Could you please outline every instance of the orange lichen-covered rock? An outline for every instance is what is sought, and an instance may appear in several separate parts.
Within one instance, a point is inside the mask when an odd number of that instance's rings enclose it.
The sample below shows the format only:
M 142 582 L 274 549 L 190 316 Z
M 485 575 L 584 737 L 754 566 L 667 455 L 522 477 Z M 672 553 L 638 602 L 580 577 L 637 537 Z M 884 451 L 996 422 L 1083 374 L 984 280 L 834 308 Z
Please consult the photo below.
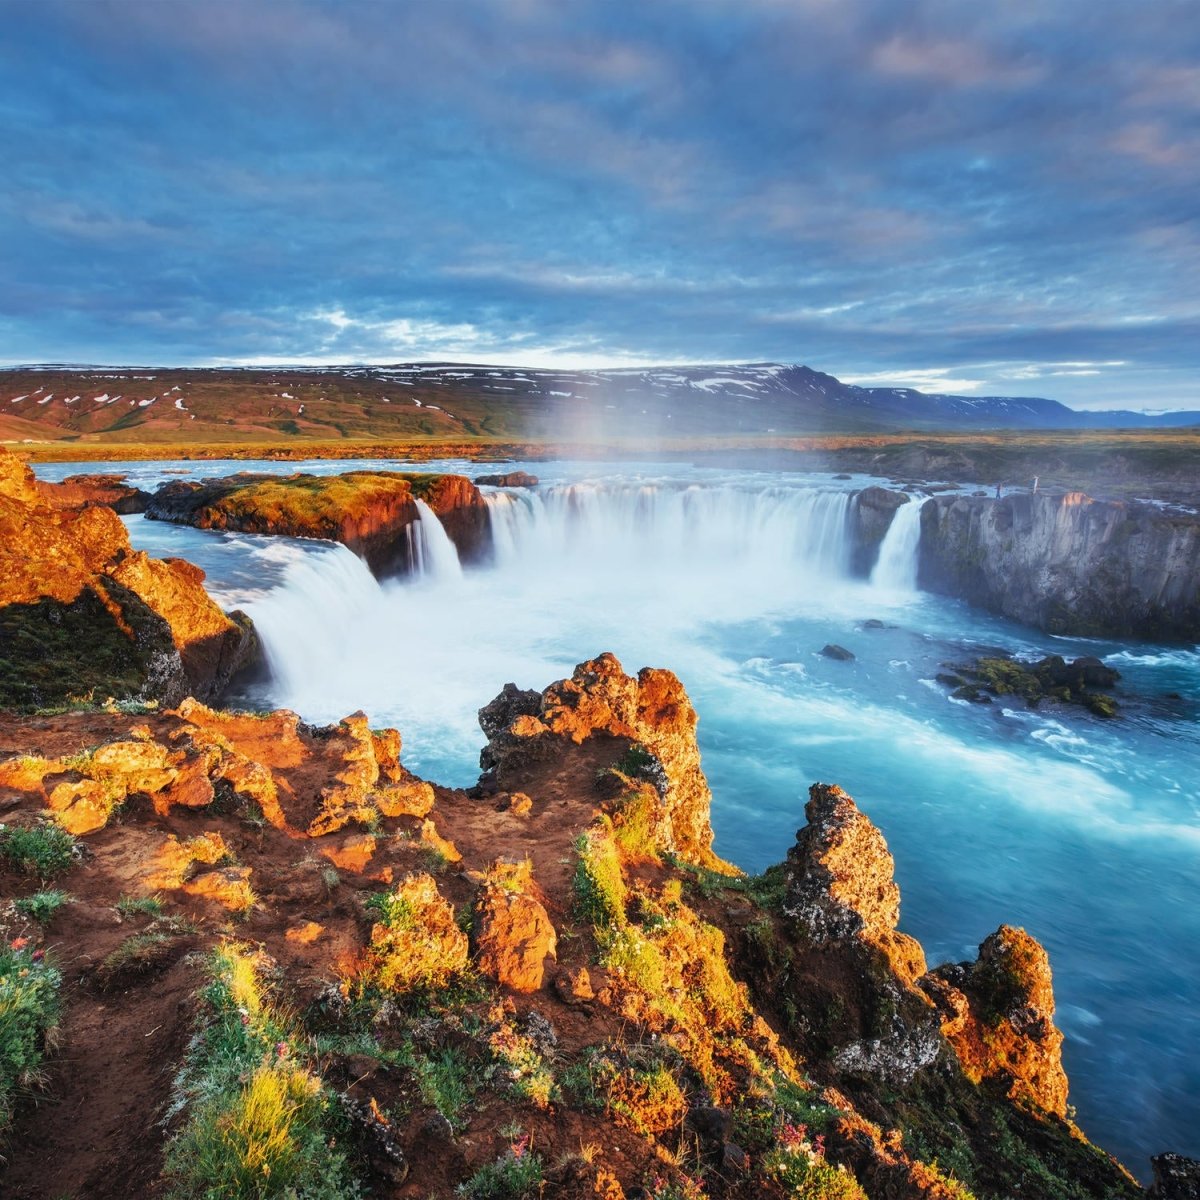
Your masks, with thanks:
M 566 738 L 578 744 L 598 733 L 639 743 L 661 766 L 661 803 L 671 831 L 669 848 L 685 860 L 719 871 L 737 873 L 712 852 L 711 793 L 701 767 L 695 735 L 697 716 L 678 678 L 670 671 L 645 668 L 635 678 L 625 674 L 619 661 L 607 652 L 576 667 L 571 679 L 555 682 L 541 693 L 519 690 L 511 683 L 479 713 L 480 724 L 489 740 L 480 758 L 485 770 L 501 787 L 526 764 L 551 752 L 545 740 Z
M 341 721 L 338 735 L 343 765 L 335 774 L 336 782 L 321 792 L 321 809 L 310 823 L 306 832 L 312 837 L 320 837 L 336 831 L 353 821 L 371 820 L 377 810 L 373 802 L 373 792 L 378 773 L 365 716 L 358 714 Z
M 321 854 L 334 864 L 338 869 L 360 873 L 367 867 L 375 853 L 377 844 L 375 837 L 368 833 L 348 835 L 336 846 L 326 846 L 321 849 Z
M 251 869 L 247 867 L 230 865 L 198 874 L 181 885 L 181 889 L 186 895 L 220 904 L 231 912 L 242 913 L 254 906 L 255 897 L 250 885 Z
M 452 841 L 443 837 L 439 832 L 436 825 L 432 819 L 428 818 L 422 822 L 419 835 L 421 843 L 428 849 L 445 861 L 451 863 L 461 862 L 462 856 Z
M 142 881 L 147 892 L 178 889 L 182 887 L 196 865 L 213 865 L 228 857 L 229 852 L 223 837 L 218 832 L 207 832 L 183 842 L 173 835 L 168 835 L 153 858 L 151 870 Z
M 133 551 L 121 519 L 109 508 L 60 509 L 45 500 L 30 471 L 6 450 L 0 448 L 0 637 L 8 644 L 0 677 L 0 706 L 33 707 L 88 693 L 176 702 L 190 692 L 202 696 L 216 694 L 253 651 L 254 641 L 247 618 L 223 614 L 203 589 L 203 571 L 177 560 L 162 562 Z
M 101 745 L 87 753 L 55 764 L 53 773 L 72 775 L 52 787 L 46 799 L 58 823 L 74 835 L 81 836 L 104 827 L 113 811 L 131 795 L 144 794 L 154 797 L 156 807 L 163 811 L 170 805 L 163 797 L 173 795 L 202 804 L 210 802 L 214 794 L 205 774 L 206 764 L 199 760 L 187 760 L 185 756 L 147 738 L 117 739 Z
M 626 1194 L 619 1181 L 612 1172 L 595 1162 L 590 1162 L 578 1157 L 569 1157 L 555 1165 L 547 1175 L 547 1194 L 555 1196 L 559 1200 L 625 1200 Z
M 467 968 L 468 960 L 468 938 L 456 923 L 453 906 L 442 897 L 432 876 L 422 873 L 406 877 L 393 890 L 386 918 L 375 923 L 357 975 L 358 982 L 400 992 L 419 987 L 441 986 Z
M 938 967 L 929 977 L 928 990 L 942 1017 L 942 1029 L 970 1079 L 999 1081 L 1010 1098 L 1031 1104 L 1062 1117 L 1066 1115 L 1068 1084 L 1061 1058 L 1063 1035 L 1053 1023 L 1055 1005 L 1049 961 L 1043 946 L 1023 930 L 1003 925 L 981 944 L 976 962 Z
M 789 851 L 786 871 L 787 889 L 784 905 L 785 914 L 802 925 L 814 943 L 860 936 L 869 941 L 894 931 L 899 919 L 899 890 L 894 881 L 894 862 L 882 834 L 840 787 L 814 783 L 805 812 L 809 823 L 798 832 L 795 846 Z
M 555 929 L 534 885 L 530 863 L 496 860 L 489 869 L 482 894 L 476 904 L 476 929 L 477 963 L 481 972 L 515 991 L 533 993 L 543 986 L 547 961 L 556 959 L 557 938 Z

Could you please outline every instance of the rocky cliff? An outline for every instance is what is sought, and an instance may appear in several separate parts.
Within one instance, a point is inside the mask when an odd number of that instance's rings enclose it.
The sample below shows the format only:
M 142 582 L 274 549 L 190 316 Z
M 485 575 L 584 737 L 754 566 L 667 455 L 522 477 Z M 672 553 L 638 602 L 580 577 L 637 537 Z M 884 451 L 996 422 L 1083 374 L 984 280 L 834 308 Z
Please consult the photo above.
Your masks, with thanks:
M 491 553 L 490 526 L 486 503 L 474 484 L 464 476 L 362 471 L 333 476 L 243 474 L 200 482 L 176 481 L 161 486 L 148 503 L 146 517 L 205 528 L 340 541 L 363 558 L 377 578 L 406 573 L 414 569 L 411 529 L 420 518 L 417 501 L 422 500 L 438 517 L 465 564 L 486 559 Z
M 922 588 L 957 597 L 1051 633 L 1193 641 L 1200 639 L 1200 516 L 1139 503 L 1095 501 L 1080 493 L 1058 494 L 1015 494 L 1001 498 L 941 496 L 926 502 L 922 510 L 919 581 Z
M 16 1200 L 72 1194 L 93 1197 L 234 1195 L 435 1197 L 684 1200 L 845 1200 L 1136 1197 L 1141 1189 L 1068 1122 L 1048 966 L 1035 940 L 1005 926 L 985 942 L 977 962 L 928 971 L 920 945 L 897 930 L 900 899 L 884 837 L 840 788 L 815 784 L 796 843 L 783 865 L 750 879 L 714 859 L 691 703 L 669 671 L 626 672 L 604 654 L 540 692 L 508 687 L 480 713 L 489 741 L 480 785 L 467 792 L 432 786 L 401 766 L 399 733 L 371 728 L 362 713 L 316 730 L 289 713 L 227 714 L 188 700 L 171 713 L 71 713 L 33 723 L 0 713 L 0 883 L 19 902 L 4 910 L 0 970 L 26 1003 L 21 1062 L 58 1103 L 37 1105 L 14 1083 L 0 1042 L 0 1135 L 8 1140 L 0 1187 Z
M 223 614 L 203 589 L 204 572 L 179 559 L 157 560 L 131 549 L 124 525 L 110 507 L 56 507 L 61 494 L 47 491 L 14 456 L 0 449 L 0 706 L 27 708 L 61 704 L 75 697 L 152 699 L 174 704 L 189 694 L 207 698 L 218 694 L 234 672 L 253 655 L 255 643 L 248 619 L 241 613 Z

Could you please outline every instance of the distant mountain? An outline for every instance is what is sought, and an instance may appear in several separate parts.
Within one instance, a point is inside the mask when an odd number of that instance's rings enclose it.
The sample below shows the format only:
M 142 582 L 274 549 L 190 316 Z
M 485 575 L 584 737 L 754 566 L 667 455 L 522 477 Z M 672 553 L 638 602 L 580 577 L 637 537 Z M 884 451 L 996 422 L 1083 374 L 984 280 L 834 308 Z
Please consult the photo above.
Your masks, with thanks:
M 907 388 L 861 388 L 800 365 L 762 364 L 593 371 L 566 371 L 439 363 L 365 367 L 176 369 L 42 366 L 0 371 L 0 438 L 11 440 L 78 439 L 88 441 L 152 442 L 370 438 L 467 438 L 588 440 L 923 430 L 1158 428 L 1200 424 L 1200 411 L 1152 415 L 1132 412 L 1080 412 L 1050 399 L 930 394 Z

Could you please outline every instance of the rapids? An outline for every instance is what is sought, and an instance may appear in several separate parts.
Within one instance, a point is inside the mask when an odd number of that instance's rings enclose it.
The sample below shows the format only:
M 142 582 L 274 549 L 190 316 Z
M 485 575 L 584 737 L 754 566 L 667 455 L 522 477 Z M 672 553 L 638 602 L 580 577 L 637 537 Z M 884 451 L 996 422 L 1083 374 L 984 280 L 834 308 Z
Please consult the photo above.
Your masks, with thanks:
M 434 514 L 423 511 L 414 549 L 421 576 L 380 585 L 354 555 L 338 545 L 200 531 L 127 517 L 133 543 L 155 554 L 187 557 L 205 568 L 212 594 L 251 613 L 268 652 L 273 682 L 250 700 L 328 722 L 361 707 L 375 723 L 400 727 L 408 766 L 443 783 L 473 783 L 482 739 L 474 713 L 508 681 L 539 689 L 603 649 L 614 651 L 626 667 L 667 666 L 680 675 L 700 716 L 699 739 L 713 793 L 717 851 L 753 872 L 783 858 L 801 822 L 808 783 L 839 782 L 884 831 L 896 859 L 904 929 L 922 940 L 931 963 L 968 957 L 1001 922 L 1027 927 L 1050 951 L 1073 1100 L 1086 1133 L 1143 1175 L 1148 1154 L 1169 1148 L 1200 1157 L 1200 905 L 1200 655 L 1193 649 L 1080 641 L 1045 635 L 915 590 L 919 503 L 899 508 L 869 579 L 850 578 L 846 527 L 856 491 L 877 480 L 701 469 L 676 464 L 524 464 L 544 478 L 537 491 L 487 489 L 495 545 L 494 564 L 464 572 Z M 1082 710 L 957 703 L 933 678 L 940 668 L 991 647 L 1031 656 L 1097 654 L 1122 672 L 1120 718 L 1106 722 Z M 386 463 L 105 464 L 144 487 L 177 473 L 208 475 L 241 470 L 333 472 Z M 827 641 L 850 647 L 856 660 L 837 663 L 818 654 Z M 488 468 L 452 461 L 416 467 L 480 474 Z M 42 478 L 59 478 L 82 468 L 75 464 L 38 468 Z

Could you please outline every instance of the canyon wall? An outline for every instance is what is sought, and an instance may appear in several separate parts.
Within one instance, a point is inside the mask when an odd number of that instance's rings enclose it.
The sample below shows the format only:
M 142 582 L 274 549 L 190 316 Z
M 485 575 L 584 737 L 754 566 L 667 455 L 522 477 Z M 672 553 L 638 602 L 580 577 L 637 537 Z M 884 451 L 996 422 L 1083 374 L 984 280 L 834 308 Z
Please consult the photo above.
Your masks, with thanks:
M 1016 494 L 997 499 L 989 497 L 940 496 L 924 503 L 918 581 L 923 589 L 953 596 L 1053 634 L 1195 641 L 1200 638 L 1200 516 L 1135 502 L 1097 501 L 1079 492 L 1063 494 Z

